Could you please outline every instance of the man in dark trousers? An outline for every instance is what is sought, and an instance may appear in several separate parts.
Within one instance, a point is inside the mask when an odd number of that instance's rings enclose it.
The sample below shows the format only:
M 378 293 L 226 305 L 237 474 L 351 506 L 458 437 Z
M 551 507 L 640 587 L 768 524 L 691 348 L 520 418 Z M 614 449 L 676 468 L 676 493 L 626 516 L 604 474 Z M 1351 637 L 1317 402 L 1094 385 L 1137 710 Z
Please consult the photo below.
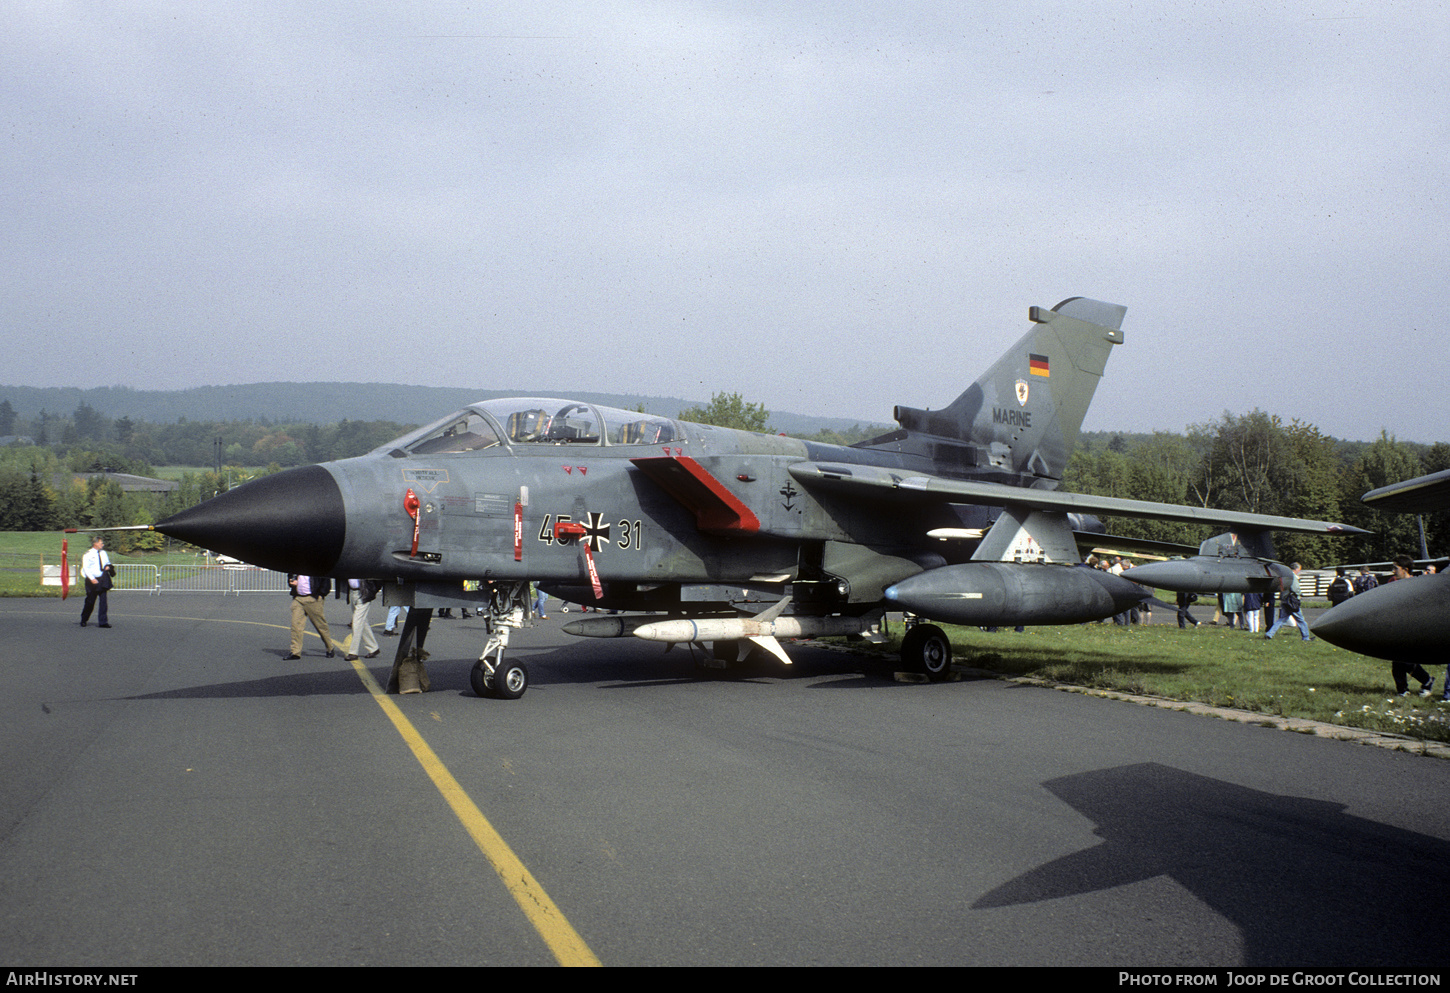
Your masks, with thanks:
M 328 578 L 289 574 L 288 579 L 291 602 L 290 652 L 284 660 L 298 660 L 300 656 L 306 621 L 310 620 L 323 642 L 328 658 L 334 657 L 334 650 L 323 608 L 326 597 L 331 589 L 331 582 Z
M 1408 663 L 1392 660 L 1392 672 L 1396 693 L 1400 696 L 1408 696 L 1408 677 L 1412 676 L 1421 683 L 1420 696 L 1427 697 L 1432 693 L 1434 680 L 1419 662 Z M 1404 581 L 1412 578 L 1413 561 L 1409 556 L 1401 555 L 1394 559 L 1392 581 Z

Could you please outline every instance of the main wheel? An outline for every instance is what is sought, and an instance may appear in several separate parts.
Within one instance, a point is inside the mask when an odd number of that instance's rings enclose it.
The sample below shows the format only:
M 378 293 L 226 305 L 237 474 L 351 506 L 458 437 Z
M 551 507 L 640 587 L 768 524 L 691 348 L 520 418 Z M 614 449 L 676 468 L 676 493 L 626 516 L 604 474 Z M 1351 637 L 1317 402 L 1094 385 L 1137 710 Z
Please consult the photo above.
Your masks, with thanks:
M 496 668 L 492 681 L 495 694 L 501 698 L 511 700 L 520 698 L 528 688 L 528 675 L 525 666 L 518 662 L 506 661 Z
M 901 653 L 906 669 L 925 673 L 931 681 L 943 681 L 950 672 L 952 655 L 950 642 L 942 630 L 934 625 L 917 624 L 903 638 Z

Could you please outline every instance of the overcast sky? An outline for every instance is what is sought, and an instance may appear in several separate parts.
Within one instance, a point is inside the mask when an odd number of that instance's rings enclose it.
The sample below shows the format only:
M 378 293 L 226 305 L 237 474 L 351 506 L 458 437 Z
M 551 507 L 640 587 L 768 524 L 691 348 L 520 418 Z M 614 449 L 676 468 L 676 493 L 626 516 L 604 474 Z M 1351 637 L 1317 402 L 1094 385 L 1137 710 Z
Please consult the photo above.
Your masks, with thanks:
M 8 2 L 0 46 L 3 384 L 158 389 L 277 380 L 381 381 L 515 390 L 638 392 L 703 399 L 725 390 L 779 410 L 889 422 L 892 404 L 943 407 L 1026 329 L 1026 309 L 1079 294 L 1128 306 L 1124 331 L 1085 427 L 1168 431 L 1257 407 L 1346 439 L 1450 440 L 1450 360 L 1444 302 L 1450 290 L 1450 10 L 1444 2 L 859 2 L 245 2 Z

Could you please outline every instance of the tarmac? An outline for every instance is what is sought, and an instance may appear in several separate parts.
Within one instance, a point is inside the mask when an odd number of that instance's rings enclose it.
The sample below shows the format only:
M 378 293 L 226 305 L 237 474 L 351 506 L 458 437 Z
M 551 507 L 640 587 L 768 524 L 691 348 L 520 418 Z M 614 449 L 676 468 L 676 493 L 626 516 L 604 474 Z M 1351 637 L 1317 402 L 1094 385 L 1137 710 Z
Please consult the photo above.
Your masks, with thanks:
M 1136 706 L 961 670 L 957 682 L 915 685 L 860 657 L 805 644 L 790 646 L 794 662 L 721 675 L 696 669 L 688 650 L 563 636 L 561 614 L 516 633 L 511 651 L 530 668 L 531 688 L 518 702 L 477 698 L 467 676 L 484 640 L 480 619 L 434 620 L 429 694 L 382 697 L 389 658 L 346 663 L 347 608 L 329 600 L 329 620 L 342 650 L 329 659 L 310 630 L 301 660 L 287 661 L 287 597 L 113 594 L 110 630 L 78 628 L 79 601 L 0 600 L 6 692 L 0 704 L 0 959 L 29 966 L 302 965 L 974 965 L 1444 967 L 1435 944 L 1405 939 L 1405 913 L 1450 886 L 1450 765 L 1386 748 L 1351 748 L 1315 735 L 1264 733 L 1263 720 L 1195 720 L 1151 700 Z

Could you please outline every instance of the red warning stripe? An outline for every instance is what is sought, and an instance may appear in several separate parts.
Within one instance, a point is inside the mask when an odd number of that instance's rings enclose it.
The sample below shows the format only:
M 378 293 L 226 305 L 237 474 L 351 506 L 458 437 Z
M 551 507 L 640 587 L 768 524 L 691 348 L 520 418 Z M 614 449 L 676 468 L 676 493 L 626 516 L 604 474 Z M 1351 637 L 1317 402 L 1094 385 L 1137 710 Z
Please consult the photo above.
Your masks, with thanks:
M 637 458 L 630 461 L 680 503 L 695 514 L 697 527 L 702 531 L 728 534 L 751 533 L 760 531 L 761 525 L 756 514 L 702 465 L 691 457 L 673 458 Z

